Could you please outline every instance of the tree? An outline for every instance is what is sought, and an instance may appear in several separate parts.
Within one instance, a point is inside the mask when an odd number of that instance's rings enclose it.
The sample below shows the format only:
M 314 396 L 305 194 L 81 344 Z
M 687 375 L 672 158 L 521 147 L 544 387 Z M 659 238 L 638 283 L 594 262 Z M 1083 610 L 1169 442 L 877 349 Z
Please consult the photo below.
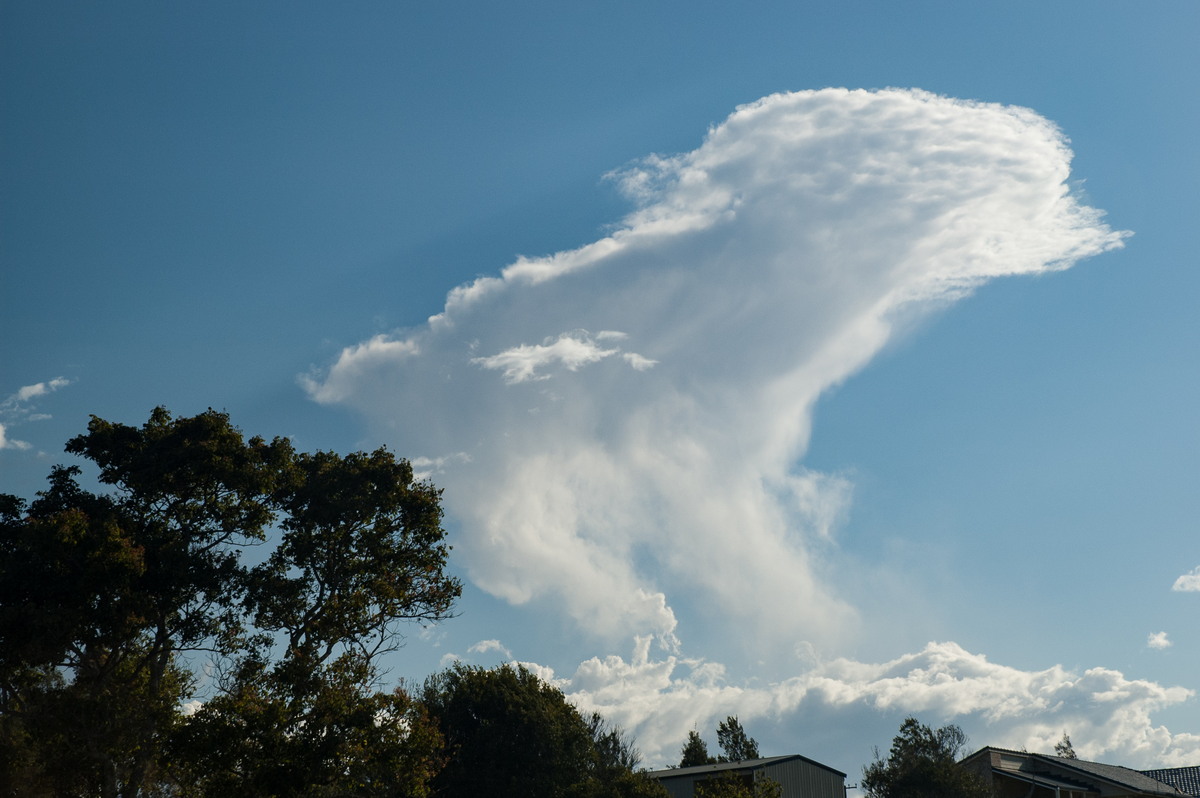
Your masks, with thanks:
M 782 798 L 782 785 L 775 780 L 765 777 L 760 778 L 731 772 L 697 783 L 696 795 L 702 798 Z
M 718 744 L 722 751 L 722 755 L 718 760 L 725 762 L 736 762 L 760 758 L 757 742 L 748 736 L 740 724 L 736 716 L 728 716 L 726 720 L 719 723 L 717 730 Z
M 967 741 L 965 735 L 957 725 L 949 725 L 933 730 L 910 717 L 903 722 L 898 735 L 894 738 L 887 759 L 881 759 L 877 749 L 872 763 L 864 767 L 862 787 L 871 798 L 988 798 L 991 789 L 974 774 L 958 766 L 957 760 Z
M 666 790 L 661 784 L 645 775 L 639 768 L 642 757 L 633 742 L 619 727 L 606 721 L 599 713 L 593 713 L 588 721 L 595 753 L 594 757 L 587 762 L 583 780 L 572 789 L 572 795 L 578 798 L 667 798 Z
M 0 496 L 0 740 L 12 754 L 0 759 L 0 778 L 72 783 L 58 791 L 114 796 L 151 795 L 161 788 L 204 794 L 208 769 L 196 759 L 233 762 L 231 777 L 253 786 L 255 768 L 270 767 L 263 752 L 230 750 L 271 741 L 290 746 L 294 773 L 327 774 L 303 789 L 338 791 L 343 781 L 407 751 L 419 760 L 430 739 L 404 694 L 376 692 L 378 655 L 399 645 L 402 621 L 436 621 L 449 616 L 460 585 L 443 571 L 447 556 L 437 489 L 414 479 L 409 464 L 382 450 L 367 455 L 297 454 L 286 439 L 244 439 L 225 414 L 214 411 L 179 419 L 159 407 L 140 429 L 93 417 L 86 433 L 69 441 L 66 450 L 98 465 L 103 494 L 83 490 L 78 466 L 53 468 L 49 487 L 30 505 L 13 496 Z M 223 678 L 200 694 L 190 669 L 207 656 Z M 261 564 L 250 568 L 240 561 L 245 547 L 270 544 Z M 202 710 L 186 718 L 179 709 L 187 698 L 205 700 Z M 63 760 L 63 741 L 69 741 L 72 760 Z
M 1064 731 L 1062 738 L 1054 747 L 1055 755 L 1061 757 L 1069 759 L 1078 759 L 1067 732 Z
M 679 767 L 688 767 L 711 764 L 717 761 L 710 756 L 705 742 L 695 729 L 688 732 L 687 740 L 682 749 Z
M 506 665 L 490 670 L 457 664 L 427 680 L 420 701 L 444 738 L 446 765 L 433 780 L 434 795 L 451 797 L 475 795 L 552 798 L 563 795 L 584 798 L 649 798 L 667 795 L 661 786 L 633 770 L 638 758 L 634 748 L 621 732 L 594 715 L 588 721 L 565 698 L 561 692 L 524 667 Z
M 687 739 L 681 751 L 680 767 L 686 767 L 724 762 L 736 762 L 760 758 L 757 741 L 747 735 L 736 716 L 729 716 L 719 723 L 717 729 L 718 744 L 722 752 L 721 756 L 714 758 L 709 754 L 707 745 L 696 730 L 689 731 Z

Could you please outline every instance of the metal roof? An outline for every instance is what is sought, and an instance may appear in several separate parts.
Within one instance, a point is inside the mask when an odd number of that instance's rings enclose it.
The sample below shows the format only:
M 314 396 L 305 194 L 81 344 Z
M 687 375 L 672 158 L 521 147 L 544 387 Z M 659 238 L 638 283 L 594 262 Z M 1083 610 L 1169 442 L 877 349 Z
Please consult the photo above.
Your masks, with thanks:
M 1174 787 L 1189 796 L 1200 796 L 1200 766 L 1144 770 L 1139 772 L 1150 777 Z
M 730 762 L 724 762 L 681 768 L 671 768 L 647 772 L 646 775 L 658 779 L 689 776 L 740 770 L 756 770 L 775 763 L 798 759 L 841 776 L 845 779 L 846 774 L 826 765 L 798 754 L 771 757 Z
M 1039 786 L 1051 787 L 1069 791 L 1082 792 L 1092 792 L 1091 786 L 1080 781 L 1063 778 L 1057 778 L 1048 774 L 1000 768 L 993 768 L 992 773 L 1005 777 Z
M 1142 794 L 1177 798 L 1186 795 L 1171 784 L 1157 779 L 1146 773 L 1121 766 L 1062 757 L 993 747 L 986 747 L 966 758 L 972 759 L 987 749 L 1025 758 L 1031 768 L 1036 767 L 1063 769 L 1050 778 L 1062 779 L 1083 778 L 1101 779 Z M 996 768 L 996 773 L 1037 775 L 1040 780 L 1045 774 L 1033 770 Z
M 1057 766 L 1071 768 L 1133 789 L 1139 792 L 1155 795 L 1170 796 L 1181 796 L 1181 792 L 1171 785 L 1140 772 L 1125 767 L 1038 754 L 1038 759 L 1051 761 Z

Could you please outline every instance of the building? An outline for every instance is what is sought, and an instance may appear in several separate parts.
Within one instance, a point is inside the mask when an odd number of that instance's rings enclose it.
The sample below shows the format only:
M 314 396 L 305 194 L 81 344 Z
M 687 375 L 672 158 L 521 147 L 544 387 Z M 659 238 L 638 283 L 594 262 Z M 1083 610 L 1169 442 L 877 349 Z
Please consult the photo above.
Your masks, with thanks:
M 1178 798 L 1189 795 L 1172 784 L 1143 772 L 1119 766 L 1048 755 L 986 747 L 961 761 L 962 766 L 971 769 L 991 784 L 996 798 Z
M 659 781 L 673 798 L 703 798 L 705 782 L 730 776 L 743 780 L 748 786 L 757 780 L 772 779 L 782 786 L 782 798 L 846 798 L 845 780 L 846 774 L 800 755 L 786 755 L 773 757 L 647 772 L 647 775 Z

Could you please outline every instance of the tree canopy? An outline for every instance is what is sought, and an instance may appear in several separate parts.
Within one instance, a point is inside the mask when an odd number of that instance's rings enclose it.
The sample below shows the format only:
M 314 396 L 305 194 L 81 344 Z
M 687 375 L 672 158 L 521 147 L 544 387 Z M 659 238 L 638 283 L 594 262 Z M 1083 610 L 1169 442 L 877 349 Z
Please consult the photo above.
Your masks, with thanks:
M 716 761 L 709 753 L 706 743 L 695 729 L 688 731 L 687 739 L 681 751 L 681 759 L 678 767 L 689 767 L 710 764 Z
M 873 762 L 864 767 L 862 787 L 871 798 L 987 798 L 991 793 L 990 787 L 974 774 L 958 765 L 958 759 L 967 742 L 966 736 L 958 726 L 951 724 L 934 730 L 909 716 L 902 724 L 898 735 L 894 738 L 887 757 L 881 758 L 877 749 Z
M 719 722 L 717 729 L 717 739 L 721 753 L 717 758 L 710 755 L 706 743 L 696 729 L 690 731 L 682 749 L 679 767 L 687 767 L 724 762 L 736 762 L 760 758 L 757 742 L 746 733 L 736 716 L 729 716 L 723 721 Z
M 401 644 L 404 621 L 433 622 L 449 617 L 461 586 L 445 572 L 447 554 L 438 489 L 414 478 L 410 465 L 385 450 L 347 455 L 297 453 L 286 439 L 245 438 L 224 413 L 213 411 L 178 419 L 159 407 L 140 429 L 93 417 L 86 433 L 69 440 L 65 450 L 95 464 L 104 493 L 84 490 L 79 466 L 53 468 L 47 488 L 32 502 L 0 494 L 0 751 L 0 779 L 20 794 L 150 795 L 169 788 L 175 794 L 403 794 L 419 790 L 418 776 L 433 769 L 438 735 L 405 693 L 377 691 L 379 656 Z M 258 564 L 246 564 L 243 553 L 262 546 Z M 199 680 L 195 670 L 205 662 L 215 678 Z M 397 785 L 396 772 L 414 776 L 410 786 Z
M 636 751 L 622 733 L 595 715 L 585 719 L 560 691 L 523 666 L 505 665 L 491 670 L 457 664 L 427 680 L 421 695 L 421 706 L 435 724 L 444 741 L 445 766 L 433 780 L 433 795 L 449 797 L 480 795 L 519 798 L 665 798 L 666 792 L 658 783 L 635 771 L 639 758 Z
M 1062 737 L 1059 742 L 1055 744 L 1054 749 L 1055 755 L 1061 757 L 1069 759 L 1076 759 L 1077 755 L 1070 740 L 1069 736 L 1065 730 Z
M 555 688 L 519 665 L 486 670 L 459 665 L 432 677 L 417 691 L 382 688 L 380 657 L 402 645 L 405 622 L 433 623 L 451 616 L 461 585 L 445 572 L 448 555 L 438 489 L 414 477 L 409 463 L 385 450 L 347 454 L 296 452 L 287 439 L 245 438 L 223 412 L 178 418 L 158 407 L 140 429 L 93 417 L 86 433 L 69 440 L 67 451 L 96 466 L 100 491 L 87 490 L 80 466 L 54 467 L 47 486 L 32 502 L 0 493 L 0 793 L 13 796 L 94 795 L 104 798 L 243 796 L 456 796 L 478 794 L 555 798 L 665 798 L 663 787 L 636 770 L 640 755 L 622 731 L 597 715 L 585 717 Z
M 726 720 L 719 723 L 717 729 L 718 745 L 723 752 L 718 761 L 729 762 L 736 762 L 760 758 L 757 742 L 746 734 L 736 716 L 728 716 Z

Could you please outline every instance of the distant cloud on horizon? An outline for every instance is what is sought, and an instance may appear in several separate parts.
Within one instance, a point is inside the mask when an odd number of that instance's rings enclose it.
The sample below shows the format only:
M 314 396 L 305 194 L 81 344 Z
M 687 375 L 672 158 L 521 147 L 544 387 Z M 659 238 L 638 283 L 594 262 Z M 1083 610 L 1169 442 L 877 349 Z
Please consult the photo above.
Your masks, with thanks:
M 1096 667 L 1077 674 L 1058 665 L 1034 672 L 1001 665 L 950 642 L 933 642 L 920 651 L 877 664 L 842 658 L 816 662 L 807 672 L 775 684 L 748 686 L 729 683 L 720 664 L 670 657 L 654 661 L 644 643 L 638 645 L 630 661 L 620 657 L 593 658 L 581 664 L 574 674 L 555 681 L 584 712 L 597 711 L 634 732 L 650 761 L 667 765 L 690 728 L 712 728 L 717 721 L 732 713 L 752 728 L 756 721 L 776 721 L 804 727 L 806 717 L 830 710 L 913 715 L 938 723 L 953 722 L 985 729 L 989 737 L 976 743 L 1049 752 L 1067 727 L 1081 757 L 1103 761 L 1107 758 L 1132 766 L 1183 766 L 1200 761 L 1200 735 L 1172 732 L 1151 722 L 1152 713 L 1194 698 L 1193 690 L 1131 679 L 1114 670 Z

